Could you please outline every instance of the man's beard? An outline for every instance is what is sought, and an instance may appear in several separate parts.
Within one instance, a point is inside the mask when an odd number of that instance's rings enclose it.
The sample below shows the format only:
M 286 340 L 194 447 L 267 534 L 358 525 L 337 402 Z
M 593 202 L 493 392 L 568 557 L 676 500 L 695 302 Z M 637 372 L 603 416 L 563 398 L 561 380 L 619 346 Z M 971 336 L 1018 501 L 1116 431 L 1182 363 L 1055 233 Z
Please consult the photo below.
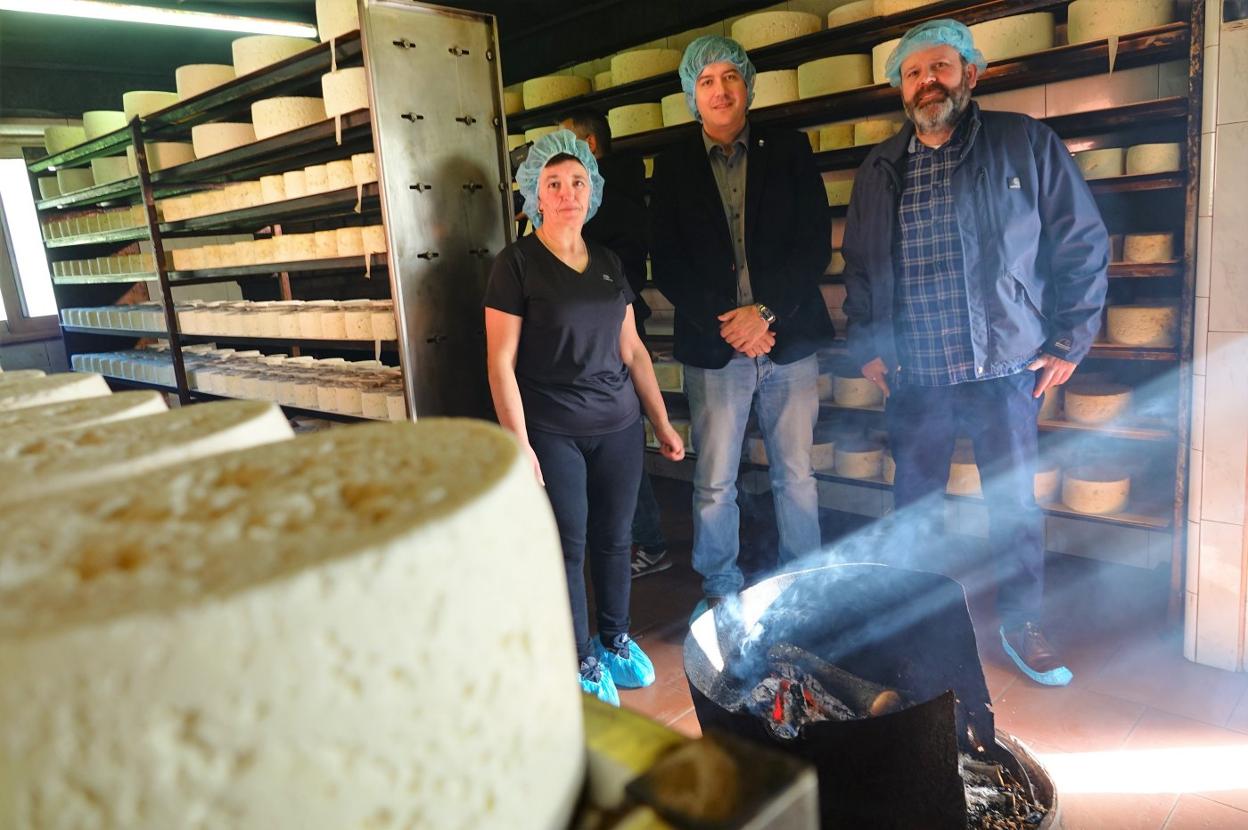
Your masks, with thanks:
M 938 133 L 953 128 L 969 105 L 971 91 L 966 76 L 957 87 L 950 89 L 935 81 L 916 93 L 912 101 L 903 103 L 906 113 L 915 125 L 919 133 Z M 944 92 L 943 99 L 925 104 L 921 106 L 914 103 L 935 90 Z

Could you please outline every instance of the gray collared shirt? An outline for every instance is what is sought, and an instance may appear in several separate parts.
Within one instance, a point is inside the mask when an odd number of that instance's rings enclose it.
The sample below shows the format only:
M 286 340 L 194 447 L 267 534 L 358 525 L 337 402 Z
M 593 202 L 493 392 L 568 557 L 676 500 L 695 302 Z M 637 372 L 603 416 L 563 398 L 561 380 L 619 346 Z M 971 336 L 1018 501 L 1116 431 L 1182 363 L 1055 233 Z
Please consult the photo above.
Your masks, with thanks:
M 733 247 L 738 283 L 737 297 L 739 307 L 754 303 L 749 277 L 745 245 L 745 196 L 749 138 L 750 129 L 748 123 L 729 146 L 731 155 L 703 131 L 702 136 L 721 199 Z

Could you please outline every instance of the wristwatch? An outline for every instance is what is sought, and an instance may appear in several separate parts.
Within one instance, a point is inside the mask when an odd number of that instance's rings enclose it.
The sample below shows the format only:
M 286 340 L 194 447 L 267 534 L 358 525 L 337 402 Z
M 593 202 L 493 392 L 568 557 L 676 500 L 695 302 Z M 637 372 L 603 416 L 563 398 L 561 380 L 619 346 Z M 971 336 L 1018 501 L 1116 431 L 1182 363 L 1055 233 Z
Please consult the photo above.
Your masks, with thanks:
M 775 323 L 777 318 L 774 312 L 772 311 L 766 306 L 762 304 L 756 304 L 756 307 L 760 316 L 764 322 L 770 326 Z

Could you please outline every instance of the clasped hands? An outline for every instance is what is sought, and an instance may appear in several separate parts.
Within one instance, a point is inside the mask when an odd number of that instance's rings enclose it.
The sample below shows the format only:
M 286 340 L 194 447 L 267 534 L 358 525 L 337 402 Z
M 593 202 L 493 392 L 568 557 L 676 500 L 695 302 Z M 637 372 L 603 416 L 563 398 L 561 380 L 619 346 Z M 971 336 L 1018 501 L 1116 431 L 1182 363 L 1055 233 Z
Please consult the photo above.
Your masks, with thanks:
M 770 329 L 768 323 L 764 321 L 755 305 L 749 305 L 734 309 L 718 316 L 720 323 L 720 335 L 732 348 L 748 357 L 753 358 L 770 353 L 775 343 L 775 334 Z

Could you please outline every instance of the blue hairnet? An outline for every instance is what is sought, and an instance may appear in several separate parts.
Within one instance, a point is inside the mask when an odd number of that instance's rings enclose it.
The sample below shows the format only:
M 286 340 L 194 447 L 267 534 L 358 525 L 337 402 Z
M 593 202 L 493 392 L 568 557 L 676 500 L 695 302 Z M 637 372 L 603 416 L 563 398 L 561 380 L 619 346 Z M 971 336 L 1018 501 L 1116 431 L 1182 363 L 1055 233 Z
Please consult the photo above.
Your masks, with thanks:
M 696 39 L 686 48 L 678 70 L 687 105 L 695 120 L 701 122 L 702 118 L 697 108 L 695 93 L 696 79 L 709 64 L 728 61 L 736 67 L 747 87 L 747 109 L 752 103 L 754 96 L 755 69 L 743 47 L 736 40 L 718 35 L 706 35 Z
M 593 217 L 601 204 L 604 180 L 599 172 L 597 162 L 585 141 L 578 139 L 574 133 L 566 129 L 560 129 L 538 139 L 531 148 L 528 155 L 515 174 L 520 191 L 524 199 L 524 212 L 537 228 L 543 223 L 538 204 L 538 185 L 541 171 L 551 159 L 560 154 L 567 154 L 577 158 L 589 174 L 591 190 L 586 222 Z
M 975 64 L 981 72 L 986 68 L 986 62 L 982 54 L 974 45 L 972 33 L 964 24 L 952 19 L 937 19 L 922 23 L 910 29 L 887 59 L 885 70 L 887 79 L 892 87 L 900 87 L 901 79 L 900 72 L 902 62 L 912 53 L 937 46 L 946 45 L 953 47 L 969 64 Z

